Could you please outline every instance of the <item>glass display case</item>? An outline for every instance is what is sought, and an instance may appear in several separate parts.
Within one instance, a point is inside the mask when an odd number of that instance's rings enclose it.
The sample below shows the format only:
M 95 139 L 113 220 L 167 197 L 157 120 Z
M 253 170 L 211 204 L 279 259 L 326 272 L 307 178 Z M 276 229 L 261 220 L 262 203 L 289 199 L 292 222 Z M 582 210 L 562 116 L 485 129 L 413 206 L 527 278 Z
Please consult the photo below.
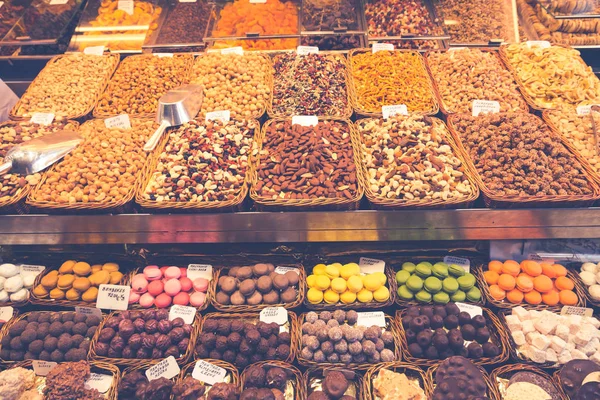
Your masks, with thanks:
M 16 0 L 6 0 L 0 7 L 0 39 L 4 38 L 4 37 L 11 29 L 16 23 L 30 5 L 32 0 L 26 0 L 22 1 Z
M 301 45 L 316 46 L 323 50 L 346 50 L 365 46 L 365 31 L 364 12 L 360 0 L 303 0 L 301 14 Z

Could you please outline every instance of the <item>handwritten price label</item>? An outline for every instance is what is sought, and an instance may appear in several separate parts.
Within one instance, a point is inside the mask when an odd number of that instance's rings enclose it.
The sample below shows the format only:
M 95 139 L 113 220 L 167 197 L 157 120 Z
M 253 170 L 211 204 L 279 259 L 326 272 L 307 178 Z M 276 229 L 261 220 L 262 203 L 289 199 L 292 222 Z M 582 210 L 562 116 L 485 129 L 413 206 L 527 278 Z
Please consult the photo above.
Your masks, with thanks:
M 377 272 L 385 272 L 385 262 L 382 260 L 374 259 L 365 257 L 361 257 L 359 261 L 359 266 L 362 273 L 369 274 Z
M 110 375 L 100 374 L 92 372 L 88 380 L 86 381 L 85 386 L 88 389 L 96 389 L 100 393 L 106 393 L 110 388 L 112 384 L 113 380 L 113 376 Z
M 193 307 L 177 305 L 173 305 L 170 309 L 169 316 L 169 320 L 171 321 L 177 318 L 182 318 L 186 324 L 192 324 L 194 320 L 196 313 L 196 309 Z
M 132 0 L 118 0 L 118 9 L 123 11 L 130 15 L 134 15 L 134 1 Z
M 382 106 L 382 110 L 383 118 L 387 119 L 396 115 L 408 115 L 407 105 L 403 104 L 399 104 L 401 105 L 396 105 Z
M 595 105 L 579 105 L 581 106 L 577 106 L 576 111 L 578 115 L 589 115 L 591 112 L 591 108 Z M 599 106 L 600 106 L 600 105 L 596 105 Z
M 37 265 L 31 265 L 24 264 L 20 265 L 20 270 L 21 274 L 27 274 L 31 273 L 36 275 L 44 271 L 46 267 L 45 266 Z
M 47 375 L 53 368 L 57 366 L 56 362 L 43 361 L 39 360 L 33 360 L 32 363 L 33 369 L 35 374 L 39 376 L 47 376 Z
M 210 281 L 212 281 L 213 269 L 212 265 L 204 264 L 189 264 L 187 271 L 187 277 L 192 281 L 198 278 L 204 278 Z
M 76 306 L 75 309 L 76 313 L 79 313 L 85 315 L 94 315 L 100 317 L 102 317 L 102 313 L 100 309 L 98 308 Z
M 286 309 L 282 307 L 268 307 L 261 310 L 259 320 L 266 323 L 271 323 L 276 322 L 279 326 L 285 324 L 288 320 L 288 313 Z
M 96 304 L 96 307 L 100 309 L 120 310 L 122 311 L 127 310 L 131 287 L 127 286 L 119 285 L 102 284 L 100 285 Z
M 84 49 L 83 53 L 87 55 L 91 55 L 102 56 L 104 53 L 105 46 L 92 46 Z
M 108 118 L 104 120 L 105 126 L 110 129 L 112 128 L 125 129 L 131 129 L 131 125 L 130 120 L 128 114 L 122 114 L 115 117 Z
M 230 121 L 230 111 L 228 110 L 221 110 L 219 111 L 215 111 L 206 113 L 205 121 L 208 122 L 216 120 L 220 121 L 224 124 Z
M 527 41 L 526 43 L 528 47 L 529 48 L 538 47 L 543 49 L 552 47 L 549 41 Z
M 221 49 L 221 54 L 225 55 L 229 54 L 244 55 L 244 52 L 242 47 L 233 47 L 231 48 Z
M 593 309 L 589 308 L 570 306 L 564 306 L 561 310 L 561 315 L 577 315 L 589 317 L 592 317 L 593 313 Z
M 452 265 L 457 265 L 463 268 L 466 272 L 470 272 L 470 260 L 466 258 L 451 256 L 445 256 L 443 260 L 445 264 Z
M 374 312 L 361 312 L 357 313 L 358 316 L 356 324 L 362 326 L 369 327 L 374 326 L 378 326 L 384 328 L 386 327 L 385 317 L 384 313 L 380 311 Z
M 173 356 L 169 356 L 150 368 L 146 372 L 146 376 L 150 382 L 151 381 L 163 377 L 167 379 L 170 379 L 176 376 L 180 373 L 180 369 L 177 363 L 175 358 Z
M 483 315 L 482 308 L 474 305 L 457 302 L 458 303 L 455 303 L 461 312 L 467 312 L 471 317 L 472 318 L 478 315 Z
M 203 360 L 196 361 L 196 363 L 192 373 L 192 377 L 197 380 L 205 383 L 209 385 L 214 385 L 218 383 L 224 382 L 227 372 L 226 370 L 220 367 Z
M 389 43 L 374 43 L 372 46 L 372 53 L 376 53 L 380 51 L 394 51 L 394 45 Z
M 44 125 L 50 125 L 53 121 L 55 117 L 56 116 L 52 113 L 33 113 L 30 122 L 39 124 Z
M 318 117 L 316 116 L 293 116 L 292 119 L 292 125 L 310 126 L 314 126 L 318 125 Z
M 5 307 L 0 307 L 0 322 L 4 322 L 5 323 L 12 318 L 14 311 L 14 310 L 12 306 L 7 306 Z
M 68 0 L 51 0 L 49 4 L 52 5 L 63 5 L 68 3 Z
M 313 46 L 298 46 L 297 49 L 297 54 L 299 55 L 318 54 L 319 54 L 319 47 Z
M 474 100 L 472 104 L 472 116 L 477 116 L 483 113 L 483 114 L 500 113 L 500 104 L 498 101 L 482 100 Z
M 298 268 L 292 267 L 281 266 L 277 266 L 274 271 L 275 272 L 279 274 L 284 274 L 287 272 L 292 271 L 298 274 L 300 273 L 300 270 Z

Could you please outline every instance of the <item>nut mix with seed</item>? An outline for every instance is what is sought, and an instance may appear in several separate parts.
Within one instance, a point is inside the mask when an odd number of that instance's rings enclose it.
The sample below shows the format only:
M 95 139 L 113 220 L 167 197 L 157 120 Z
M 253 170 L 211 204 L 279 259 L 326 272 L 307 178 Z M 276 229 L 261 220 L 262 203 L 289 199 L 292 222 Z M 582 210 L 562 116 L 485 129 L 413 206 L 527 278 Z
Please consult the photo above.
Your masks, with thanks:
M 504 68 L 496 54 L 475 49 L 464 48 L 446 52 L 433 52 L 428 54 L 427 61 L 446 109 L 450 112 L 461 112 L 470 113 L 473 100 L 488 100 L 500 102 L 500 111 L 528 111 L 527 107 L 510 72 Z
M 321 121 L 315 126 L 303 126 L 286 121 L 273 121 L 266 129 L 266 133 L 260 153 L 257 169 L 258 181 L 254 189 L 263 198 L 274 199 L 356 198 L 358 193 L 358 183 L 349 123 L 341 121 Z
M 172 57 L 163 57 L 148 55 L 143 55 L 128 57 L 122 61 L 101 98 L 95 111 L 95 115 L 118 115 L 124 113 L 135 115 L 153 113 L 157 110 L 159 98 L 170 90 L 187 83 L 188 67 L 194 59 L 192 55 L 176 54 Z
M 35 79 L 22 97 L 17 114 L 20 117 L 29 117 L 35 112 L 51 112 L 57 116 L 74 117 L 81 115 L 94 106 L 96 99 L 100 94 L 107 79 L 109 79 L 118 61 L 115 57 L 88 55 L 80 53 L 72 53 L 61 57 L 46 66 Z
M 532 114 L 522 113 L 501 113 L 476 116 L 462 115 L 452 123 L 458 133 L 467 152 L 488 190 L 497 196 L 512 196 L 516 197 L 570 195 L 592 195 L 593 191 L 581 165 L 542 120 Z
M 377 37 L 398 36 L 409 34 L 420 36 L 428 36 L 443 35 L 443 31 L 440 26 L 437 18 L 433 19 L 424 3 L 420 0 L 374 0 L 367 2 L 365 8 L 365 15 L 368 27 L 368 32 L 369 36 Z
M 300 115 L 335 116 L 349 116 L 351 112 L 348 100 L 346 76 L 346 63 L 343 55 L 324 55 L 320 54 L 298 55 L 294 53 L 280 54 L 274 58 L 274 81 L 272 110 L 274 114 L 287 116 Z
M 465 175 L 461 161 L 454 154 L 446 139 L 447 129 L 441 121 L 425 116 L 416 115 L 406 116 L 399 115 L 388 119 L 360 119 L 357 125 L 362 138 L 363 160 L 367 173 L 368 187 L 374 196 L 390 199 L 417 200 L 448 200 L 465 198 L 474 191 Z
M 219 121 L 204 122 L 192 121 L 171 132 L 165 148 L 161 154 L 154 172 L 145 190 L 144 198 L 155 202 L 203 202 L 235 200 L 241 194 L 248 169 L 248 159 L 251 152 L 253 137 L 258 125 L 255 121 L 231 121 L 224 124 Z
M 444 19 L 444 23 L 453 43 L 466 43 L 483 42 L 487 44 L 490 39 L 503 39 L 506 41 L 514 41 L 514 35 L 512 33 L 512 9 L 502 0 L 442 0 L 435 3 L 438 15 Z
M 158 126 L 154 121 L 131 119 L 132 129 L 106 128 L 104 120 L 95 119 L 86 122 L 79 128 L 84 141 L 46 174 L 46 178 L 38 189 L 31 193 L 30 198 L 35 201 L 59 203 L 64 204 L 109 202 L 114 203 L 123 201 L 132 195 L 139 175 L 144 166 L 147 154 L 142 147 Z

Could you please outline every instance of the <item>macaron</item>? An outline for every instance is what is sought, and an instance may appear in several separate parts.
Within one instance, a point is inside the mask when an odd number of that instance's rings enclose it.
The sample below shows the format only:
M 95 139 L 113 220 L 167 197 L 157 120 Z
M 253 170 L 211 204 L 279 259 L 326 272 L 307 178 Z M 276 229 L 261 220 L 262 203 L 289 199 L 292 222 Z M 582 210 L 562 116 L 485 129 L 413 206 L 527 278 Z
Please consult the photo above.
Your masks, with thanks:
M 350 263 L 343 265 L 340 269 L 340 275 L 343 279 L 347 280 L 352 276 L 361 274 L 360 273 L 360 268 L 358 264 L 354 263 Z
M 542 301 L 544 304 L 548 305 L 553 306 L 558 304 L 560 300 L 560 296 L 558 291 L 554 289 L 551 290 L 545 293 L 541 293 Z
M 490 261 L 488 265 L 488 270 L 496 272 L 497 274 L 501 274 L 502 272 L 503 263 L 499 261 L 495 260 L 491 261 Z
M 389 289 L 385 286 L 381 286 L 380 288 L 373 292 L 373 298 L 376 302 L 380 302 L 381 303 L 385 302 L 389 299 L 390 295 Z
M 564 276 L 568 275 L 567 274 L 567 269 L 563 266 L 559 264 L 553 264 L 553 268 L 557 277 Z
M 360 292 L 363 288 L 363 283 L 362 279 L 358 276 L 351 276 L 348 280 L 346 284 L 347 284 L 347 289 L 351 292 L 356 293 Z
M 497 286 L 501 289 L 505 291 L 509 291 L 514 289 L 516 285 L 516 281 L 514 277 L 512 275 L 508 274 L 501 274 L 499 278 Z
M 443 280 L 444 279 L 449 276 L 449 269 L 447 264 L 443 263 L 436 263 L 432 268 L 432 274 L 436 277 Z
M 406 262 L 402 264 L 402 270 L 408 271 L 408 272 L 412 274 L 415 270 L 416 269 L 416 265 L 414 263 L 410 262 Z
M 464 268 L 460 266 L 453 264 L 449 266 L 449 275 L 454 277 L 458 277 L 463 276 L 466 272 Z
M 497 285 L 491 285 L 489 288 L 490 294 L 495 300 L 500 301 L 505 299 L 506 295 L 506 291 Z
M 411 275 L 411 273 L 406 270 L 401 270 L 396 273 L 396 280 L 399 286 L 400 285 L 404 285 Z
M 437 304 L 445 304 L 449 302 L 450 301 L 450 297 L 447 293 L 443 292 L 437 292 L 433 297 L 433 302 Z
M 192 306 L 196 307 L 200 307 L 205 304 L 206 298 L 206 294 L 202 292 L 194 292 L 189 298 L 189 302 Z
M 458 290 L 450 296 L 450 299 L 454 302 L 464 302 L 466 298 L 466 294 L 462 290 Z
M 156 281 L 151 281 L 148 285 L 148 293 L 155 297 L 162 293 L 164 289 L 164 285 L 162 281 L 160 280 L 154 280 Z
M 564 276 L 559 276 L 561 277 L 557 277 L 554 283 L 557 289 L 560 290 L 573 290 L 574 288 L 574 282 L 570 279 L 569 278 Z
M 179 292 L 178 294 L 173 297 L 173 304 L 186 306 L 189 304 L 190 298 L 189 294 L 186 292 Z
M 180 277 L 187 277 L 187 268 L 183 267 L 180 267 Z
M 333 265 L 327 265 L 325 270 L 325 274 L 329 279 L 333 279 L 339 277 L 340 275 L 340 271 L 338 267 L 336 265 L 332 264 Z
M 424 290 L 422 290 L 417 293 L 416 292 L 415 299 L 419 302 L 423 303 L 427 303 L 431 302 L 432 298 L 431 294 L 428 292 Z
M 400 298 L 407 301 L 412 300 L 414 296 L 413 294 L 414 293 L 410 291 L 406 285 L 403 285 L 398 288 L 397 293 Z
M 191 290 L 193 286 L 193 283 L 189 278 L 185 277 L 181 277 L 179 280 L 181 284 L 181 290 L 187 292 Z
M 334 304 L 338 302 L 339 302 L 339 294 L 330 289 L 329 289 L 324 292 L 323 299 L 326 303 L 330 304 Z
M 458 283 L 461 290 L 466 291 L 470 290 L 475 284 L 476 280 L 473 274 L 467 273 L 466 274 L 457 278 Z
M 534 290 L 532 290 L 524 294 L 524 299 L 528 304 L 535 305 L 541 304 L 542 300 L 542 297 L 540 293 Z
M 519 290 L 515 288 L 515 289 L 511 290 L 506 293 L 506 299 L 510 302 L 514 304 L 521 304 L 524 298 L 524 294 Z
M 425 289 L 426 290 L 430 293 L 438 293 L 442 288 L 442 283 L 437 277 L 431 276 L 424 281 L 424 285 Z
M 164 285 L 164 292 L 168 295 L 172 297 L 176 295 L 180 292 L 181 292 L 181 285 L 178 279 L 169 279 Z
M 144 293 L 140 298 L 139 300 L 139 304 L 143 307 L 146 308 L 151 307 L 154 303 L 154 297 L 148 293 Z
M 154 299 L 154 304 L 159 308 L 165 308 L 170 306 L 172 302 L 172 297 L 170 296 L 166 293 L 162 293 Z
M 472 287 L 469 291 L 466 292 L 466 299 L 472 302 L 477 302 L 481 300 L 481 294 L 480 290 L 476 287 Z
M 520 266 L 523 271 L 529 275 L 533 277 L 534 277 L 538 276 L 542 274 L 543 270 L 542 266 L 537 262 L 532 260 L 525 260 L 521 262 Z
M 525 293 L 529 292 L 533 290 L 534 286 L 533 280 L 527 276 L 521 275 L 519 275 L 516 280 L 516 287 L 520 290 Z
M 547 292 L 553 289 L 554 287 L 552 280 L 548 277 L 544 275 L 540 275 L 536 277 L 535 277 L 533 281 L 534 287 L 538 292 L 543 293 Z
M 488 285 L 492 285 L 497 284 L 498 280 L 500 275 L 497 272 L 490 270 L 486 271 L 485 271 L 483 275 L 485 280 Z
M 319 290 L 323 291 L 327 290 L 330 286 L 330 280 L 327 276 L 323 275 L 317 275 L 314 287 Z
M 131 292 L 130 290 L 129 303 L 129 304 L 133 304 L 137 303 L 140 299 L 140 294 L 132 290 Z
M 164 277 L 167 279 L 177 279 L 181 277 L 181 272 L 180 268 L 175 266 L 171 266 L 171 267 L 166 268 L 164 272 Z
M 406 285 L 413 293 L 416 292 L 420 291 L 423 287 L 423 281 L 420 277 L 416 275 L 413 275 L 407 280 Z
M 345 304 L 351 304 L 355 302 L 357 298 L 357 297 L 356 293 L 352 292 L 347 290 L 348 291 L 346 291 L 340 295 L 340 301 Z
M 318 304 L 322 302 L 323 300 L 323 292 L 315 288 L 310 288 L 307 292 L 307 297 L 308 301 L 312 304 Z
M 132 279 L 131 285 L 132 287 L 132 291 L 139 293 L 145 293 L 147 290 L 148 284 L 149 284 L 144 274 L 136 274 Z
M 204 278 L 197 278 L 192 281 L 192 284 L 194 288 L 194 290 L 201 292 L 207 292 L 209 284 L 208 280 Z
M 336 277 L 338 278 L 334 278 L 331 282 L 331 289 L 337 293 L 340 294 L 345 292 L 347 288 L 347 281 L 340 277 Z
M 381 287 L 382 283 L 379 277 L 374 274 L 368 274 L 370 275 L 365 275 L 363 278 L 363 283 L 365 288 L 370 291 L 375 291 Z
M 508 260 L 503 263 L 502 269 L 502 273 L 511 275 L 514 277 L 518 276 L 521 271 L 521 268 L 519 264 L 515 261 L 511 260 Z
M 149 281 L 160 279 L 162 278 L 162 273 L 159 267 L 155 265 L 151 265 L 153 266 L 148 266 L 144 268 L 143 273 L 146 279 Z
M 373 301 L 373 292 L 370 291 L 364 288 L 359 292 L 357 294 L 357 298 L 359 302 L 364 303 L 368 303 Z
M 419 263 L 416 267 L 415 272 L 418 276 L 424 279 L 428 277 L 432 274 L 432 270 L 431 266 L 424 263 Z
M 459 285 L 456 279 L 457 278 L 450 277 L 446 278 L 442 281 L 442 285 L 444 292 L 451 294 L 454 293 L 458 290 L 459 290 Z
M 559 296 L 560 302 L 561 304 L 569 306 L 573 306 L 577 305 L 578 299 L 577 295 L 573 291 L 569 290 L 562 290 L 559 292 Z
M 318 264 L 314 267 L 313 268 L 313 274 L 316 275 L 324 275 L 327 266 L 323 264 Z

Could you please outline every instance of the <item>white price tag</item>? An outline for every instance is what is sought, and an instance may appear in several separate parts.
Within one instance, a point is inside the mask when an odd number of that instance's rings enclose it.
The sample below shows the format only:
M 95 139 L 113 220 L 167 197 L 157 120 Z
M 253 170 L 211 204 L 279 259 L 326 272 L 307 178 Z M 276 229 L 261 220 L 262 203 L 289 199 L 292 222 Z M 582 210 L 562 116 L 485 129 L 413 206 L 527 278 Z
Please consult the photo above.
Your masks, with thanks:
M 447 50 L 449 52 L 451 52 L 460 50 L 464 50 L 468 48 L 464 47 L 452 47 Z
M 478 315 L 483 315 L 482 308 L 474 305 L 458 302 L 456 303 L 455 303 L 461 312 L 467 312 L 471 317 L 472 318 Z
M 315 46 L 298 46 L 297 49 L 297 54 L 299 55 L 318 54 L 319 54 L 319 48 Z
M 382 260 L 369 258 L 365 257 L 361 257 L 359 261 L 359 265 L 361 273 L 369 274 L 377 272 L 385 272 L 385 262 Z
M 267 307 L 260 311 L 260 318 L 259 316 L 260 321 L 267 323 L 271 323 L 275 322 L 279 325 L 284 325 L 288 320 L 288 313 L 286 309 L 282 307 Z
M 225 369 L 215 365 L 203 360 L 198 360 L 196 363 L 192 373 L 192 377 L 197 380 L 201 382 L 205 383 L 209 385 L 214 385 L 218 383 L 224 382 L 227 372 Z
M 68 3 L 68 0 L 51 0 L 49 4 L 52 5 L 63 5 Z
M 38 360 L 33 360 L 32 363 L 33 369 L 35 374 L 39 376 L 47 376 L 47 375 L 53 368 L 57 366 L 57 362 L 53 362 Z
M 179 0 L 180 3 L 194 3 L 198 0 Z
M 37 275 L 43 271 L 44 271 L 46 267 L 45 266 L 37 265 L 31 265 L 24 264 L 20 265 L 20 270 L 21 274 L 33 274 Z
M 357 320 L 356 325 L 364 326 L 366 327 L 377 326 L 385 328 L 386 326 L 385 316 L 383 312 L 379 311 L 373 312 L 357 312 L 358 317 Z
M 93 55 L 102 56 L 104 53 L 105 46 L 92 46 L 90 47 L 86 47 L 83 52 L 84 54 L 89 55 Z
M 401 105 L 396 105 L 382 106 L 382 110 L 383 118 L 387 119 L 394 116 L 399 114 L 402 115 L 408 115 L 407 105 L 403 104 L 399 104 Z
M 205 121 L 207 122 L 217 120 L 221 121 L 224 124 L 230 121 L 230 111 L 228 110 L 222 110 L 220 111 L 207 112 L 206 114 Z
M 44 125 L 49 125 L 53 122 L 55 115 L 52 113 L 33 113 L 30 122 L 31 122 Z
M 591 108 L 595 105 L 579 105 L 581 106 L 577 106 L 576 111 L 578 115 L 589 115 L 591 112 Z M 599 106 L 600 106 L 600 105 L 596 105 Z
M 11 306 L 6 306 L 4 307 L 0 307 L 0 322 L 1 322 L 5 323 L 12 318 L 14 311 L 13 307 Z
M 132 0 L 118 0 L 118 9 L 123 11 L 130 15 L 134 15 L 134 1 Z
M 244 53 L 243 48 L 238 46 L 239 47 L 236 47 L 221 49 L 221 54 L 231 54 L 244 55 Z
M 470 272 L 470 260 L 466 258 L 457 257 L 453 256 L 445 256 L 443 260 L 443 262 L 449 265 L 453 265 L 451 264 L 457 265 L 463 268 L 466 272 Z
M 4 4 L 4 2 L 2 1 L 0 1 L 0 10 Z
M 97 316 L 101 318 L 102 317 L 102 313 L 100 309 L 98 308 L 76 306 L 75 309 L 76 313 L 78 313 L 86 315 L 93 315 Z
M 198 278 L 204 278 L 210 281 L 212 280 L 213 269 L 212 265 L 204 264 L 189 264 L 187 270 L 187 277 L 192 281 Z
M 292 119 L 292 125 L 310 126 L 314 126 L 318 125 L 318 117 L 316 116 L 293 116 Z
M 131 129 L 131 125 L 130 120 L 128 116 L 128 114 L 122 114 L 115 117 L 108 118 L 104 120 L 105 126 L 110 129 L 112 128 L 125 129 Z
M 374 43 L 372 46 L 372 53 L 376 53 L 379 51 L 394 51 L 394 45 L 389 43 Z
M 551 46 L 550 42 L 548 41 L 527 41 L 526 43 L 529 49 L 530 48 L 535 47 L 539 47 L 543 49 L 546 48 L 550 48 Z
M 150 382 L 151 381 L 163 377 L 167 379 L 170 379 L 176 376 L 180 373 L 180 369 L 177 363 L 175 358 L 173 356 L 169 356 L 153 366 L 146 371 L 146 376 Z
M 113 376 L 111 375 L 100 374 L 92 372 L 89 378 L 85 383 L 85 389 L 94 389 L 98 390 L 98 392 L 102 394 L 107 392 L 110 388 L 112 384 L 113 380 Z
M 297 268 L 293 267 L 277 266 L 274 271 L 275 272 L 279 274 L 284 274 L 287 272 L 292 271 L 297 273 L 298 275 L 300 272 L 301 271 Z
M 122 311 L 127 310 L 131 287 L 120 285 L 100 284 L 99 288 L 96 307 L 100 309 L 120 310 Z
M 196 308 L 187 306 L 177 305 L 173 305 L 170 309 L 169 316 L 169 320 L 171 321 L 177 318 L 182 318 L 186 324 L 192 324 L 194 320 L 196 313 Z
M 152 53 L 152 55 L 161 58 L 173 58 L 174 53 Z
M 252 4 L 264 4 L 268 1 L 266 0 L 250 0 L 249 2 Z
M 561 315 L 578 315 L 588 317 L 592 317 L 593 315 L 593 309 L 589 308 L 570 306 L 563 306 L 561 310 Z
M 500 104 L 498 101 L 480 100 L 474 100 L 472 104 L 472 116 L 477 116 L 482 113 L 486 114 L 495 113 L 500 113 Z

